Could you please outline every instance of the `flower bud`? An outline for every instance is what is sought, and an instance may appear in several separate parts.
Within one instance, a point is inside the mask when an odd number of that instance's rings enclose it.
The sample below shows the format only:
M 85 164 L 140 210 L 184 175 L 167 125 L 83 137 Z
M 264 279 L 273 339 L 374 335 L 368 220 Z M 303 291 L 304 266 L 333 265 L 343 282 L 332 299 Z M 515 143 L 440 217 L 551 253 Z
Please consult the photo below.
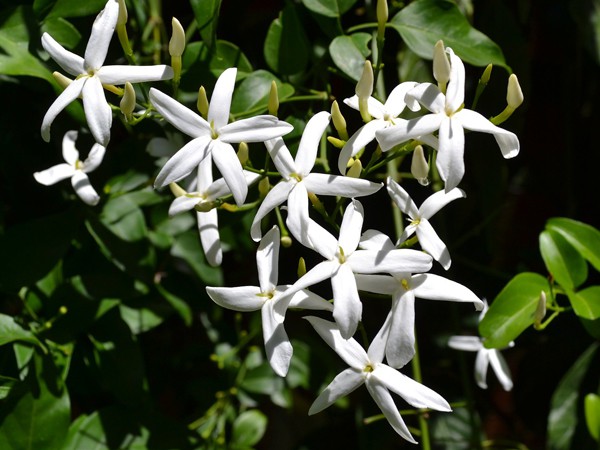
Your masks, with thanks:
M 384 35 L 385 26 L 388 20 L 389 13 L 388 8 L 387 0 L 377 0 L 376 14 L 377 18 L 378 26 L 378 35 L 379 39 L 382 39 Z
M 523 103 L 524 97 L 516 75 L 511 73 L 508 80 L 507 97 L 507 103 L 511 108 L 515 109 L 519 107 Z
M 354 178 L 360 178 L 360 176 L 362 172 L 363 167 L 361 162 L 360 159 L 355 159 L 354 161 L 348 170 L 346 174 L 346 176 Z
M 368 100 L 373 91 L 374 76 L 372 66 L 370 61 L 366 59 L 361 77 L 356 86 L 355 92 L 359 101 L 359 110 L 364 121 L 368 123 L 371 119 L 371 115 L 368 111 Z
M 299 259 L 297 272 L 298 278 L 300 278 L 305 275 L 307 271 L 306 267 L 306 263 L 303 257 L 300 257 Z
M 122 112 L 126 117 L 127 121 L 131 121 L 133 117 L 132 115 L 136 105 L 136 96 L 134 88 L 130 82 L 126 82 L 124 89 L 124 93 L 121 99 L 120 104 L 120 108 Z
M 542 321 L 546 314 L 546 305 L 547 301 L 545 292 L 541 290 L 540 295 L 534 315 L 534 329 L 540 329 L 542 325 Z
M 175 197 L 179 197 L 184 195 L 188 193 L 176 183 L 174 182 L 173 182 L 169 184 L 169 187 L 171 191 Z
M 346 141 L 338 139 L 332 136 L 328 136 L 327 139 L 333 146 L 337 148 L 342 149 L 343 147 L 346 143 Z
M 56 71 L 52 74 L 55 80 L 60 86 L 60 87 L 64 89 L 71 84 L 73 80 L 72 80 L 61 73 Z
M 181 57 L 185 48 L 186 39 L 185 36 L 185 32 L 180 22 L 174 16 L 172 19 L 172 36 L 169 42 L 169 54 L 172 56 Z
M 238 148 L 237 157 L 243 167 L 248 161 L 249 157 L 249 149 L 247 143 L 243 142 L 240 142 Z
M 119 12 L 117 22 L 117 27 L 119 26 L 123 26 L 126 24 L 128 17 L 128 13 L 126 5 L 125 0 L 118 0 L 119 6 Z
M 433 73 L 434 77 L 438 83 L 438 85 L 444 87 L 443 91 L 445 91 L 445 87 L 449 81 L 451 69 L 449 60 L 445 50 L 443 40 L 438 40 L 434 46 L 433 63 Z
M 268 113 L 274 116 L 277 116 L 279 105 L 278 92 L 276 83 L 273 79 L 271 85 L 268 102 Z
M 488 64 L 484 70 L 479 82 L 484 85 L 488 84 L 491 77 L 492 70 L 493 66 L 493 64 Z
M 412 156 L 411 167 L 411 173 L 417 180 L 421 185 L 425 186 L 429 184 L 428 176 L 429 170 L 429 166 L 426 158 L 425 157 L 423 148 L 421 145 L 417 145 L 414 151 Z
M 130 44 L 127 33 L 126 24 L 128 17 L 127 6 L 126 8 L 125 0 L 118 0 L 119 7 L 119 11 L 116 26 L 117 35 L 121 45 L 126 55 L 130 57 L 134 54 Z
M 197 108 L 201 115 L 206 120 L 208 116 L 209 104 L 207 97 L 205 87 L 201 86 L 198 93 Z
M 259 181 L 258 186 L 258 190 L 261 197 L 262 198 L 264 198 L 268 193 L 271 187 L 270 184 L 268 177 L 264 177 Z
M 331 115 L 332 121 L 337 132 L 341 139 L 346 141 L 350 138 L 347 132 L 347 128 L 345 119 L 340 111 L 338 103 L 334 100 L 332 104 L 331 111 Z
M 291 247 L 291 246 L 293 242 L 290 236 L 283 236 L 280 238 L 280 242 L 283 247 L 287 248 Z

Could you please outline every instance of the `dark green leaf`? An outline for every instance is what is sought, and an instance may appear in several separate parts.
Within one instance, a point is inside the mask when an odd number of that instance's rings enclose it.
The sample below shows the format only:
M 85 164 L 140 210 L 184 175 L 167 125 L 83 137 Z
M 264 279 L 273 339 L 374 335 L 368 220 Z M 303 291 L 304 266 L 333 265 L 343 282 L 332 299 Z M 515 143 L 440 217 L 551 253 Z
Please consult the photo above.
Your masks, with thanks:
M 149 175 L 131 171 L 126 172 L 126 173 L 112 177 L 106 184 L 105 188 L 105 192 L 111 194 L 123 193 L 128 192 L 140 187 L 148 182 L 149 178 Z
M 280 100 L 290 97 L 294 92 L 294 88 L 287 83 L 283 83 L 272 74 L 266 71 L 261 70 L 257 70 L 245 78 L 236 89 L 233 96 L 231 107 L 231 113 L 236 114 L 243 113 L 251 109 L 262 107 L 267 108 L 268 99 L 271 87 L 272 81 L 276 82 L 278 94 Z
M 190 3 L 194 12 L 199 31 L 202 39 L 208 48 L 212 47 L 216 41 L 216 31 L 217 29 L 219 12 L 221 4 L 221 0 L 191 0 Z M 219 52 L 217 48 L 217 55 Z
M 69 49 L 75 48 L 81 39 L 81 35 L 77 29 L 70 23 L 61 17 L 55 17 L 47 20 L 42 24 L 41 31 L 49 34 L 57 41 L 65 47 Z
M 361 76 L 366 58 L 370 53 L 368 46 L 371 39 L 371 35 L 366 33 L 356 33 L 350 36 L 338 36 L 332 41 L 329 47 L 329 52 L 333 61 L 339 69 L 355 81 L 359 80 Z
M 13 317 L 4 314 L 0 314 L 0 346 L 8 343 L 17 341 L 24 342 L 28 342 L 35 345 L 41 345 L 40 341 L 36 338 L 34 334 L 24 328 L 15 322 Z
M 160 293 L 167 301 L 183 320 L 186 326 L 190 326 L 192 322 L 192 312 L 190 306 L 183 299 L 176 295 L 170 292 L 162 285 L 157 283 L 155 286 Z
M 85 1 L 71 0 L 57 0 L 55 5 L 49 13 L 47 17 L 49 18 L 56 17 L 79 17 L 97 14 L 104 8 L 106 1 L 104 0 L 89 0 Z
M 149 307 L 132 308 L 122 304 L 119 305 L 121 318 L 126 322 L 132 333 L 136 335 L 152 329 L 164 322 L 166 314 L 164 312 L 156 311 Z
M 222 271 L 220 267 L 211 267 L 206 260 L 201 246 L 199 237 L 196 231 L 191 230 L 183 233 L 177 237 L 171 251 L 172 255 L 182 259 L 188 263 L 198 277 L 205 283 L 212 286 L 222 286 L 223 280 Z
M 492 303 L 489 309 L 479 325 L 479 333 L 485 340 L 486 348 L 504 348 L 534 322 L 533 315 L 535 311 L 542 291 L 548 296 L 548 281 L 539 274 L 525 272 L 517 275 L 505 286 Z
M 262 438 L 266 430 L 268 420 L 264 414 L 258 410 L 248 410 L 240 414 L 234 421 L 232 431 L 231 445 L 234 447 L 251 447 L 257 444 Z
M 270 25 L 264 45 L 264 53 L 265 59 L 270 68 L 277 73 L 289 75 L 303 71 L 308 63 L 310 48 L 303 26 L 298 17 L 295 6 L 291 3 L 288 3 L 281 12 L 279 18 L 275 19 Z
M 356 2 L 356 0 L 302 0 L 303 4 L 310 10 L 316 13 L 329 17 L 338 17 L 350 9 Z
M 500 48 L 490 39 L 482 33 L 473 28 L 457 7 L 455 3 L 447 0 L 417 0 L 412 2 L 393 17 L 389 24 L 398 31 L 405 42 L 413 51 L 423 58 L 432 59 L 434 45 L 439 40 L 443 40 L 445 45 L 452 48 L 457 55 L 470 64 L 477 66 L 486 66 L 491 63 L 509 69 Z
M 552 218 L 546 223 L 546 228 L 560 233 L 583 257 L 591 263 L 596 270 L 600 271 L 600 231 L 593 227 L 585 223 L 566 218 Z
M 305 389 L 309 389 L 310 379 L 310 346 L 304 342 L 295 340 L 293 343 L 294 352 L 290 364 L 289 370 L 285 378 L 287 383 L 291 388 L 302 387 Z
M 540 252 L 547 268 L 557 282 L 564 288 L 568 290 L 574 289 L 580 285 L 586 280 L 588 272 L 586 262 L 574 248 L 561 234 L 552 230 L 544 230 L 539 237 Z
M 600 396 L 592 393 L 586 395 L 584 402 L 584 406 L 586 422 L 590 434 L 596 442 L 600 441 Z
M 598 347 L 597 343 L 590 346 L 577 360 L 562 379 L 554 393 L 551 400 L 550 411 L 548 418 L 548 448 L 552 450 L 571 450 L 571 441 L 575 432 L 577 421 L 577 404 L 579 397 L 579 387 L 595 354 Z
M 575 312 L 581 318 L 592 320 L 600 318 L 600 286 L 592 286 L 577 292 L 568 291 L 568 297 Z
M 252 393 L 270 395 L 279 390 L 283 390 L 283 379 L 276 375 L 268 363 L 264 363 L 257 367 L 248 371 L 241 385 L 242 388 L 247 391 Z

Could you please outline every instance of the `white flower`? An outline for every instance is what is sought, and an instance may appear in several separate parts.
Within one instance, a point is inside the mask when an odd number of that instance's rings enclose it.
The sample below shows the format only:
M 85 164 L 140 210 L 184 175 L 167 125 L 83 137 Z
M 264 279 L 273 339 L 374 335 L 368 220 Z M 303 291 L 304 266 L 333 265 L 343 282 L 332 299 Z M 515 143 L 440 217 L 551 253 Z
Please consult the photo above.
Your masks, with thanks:
M 83 161 L 79 161 L 79 153 L 75 146 L 76 139 L 78 134 L 77 131 L 69 131 L 64 135 L 62 146 L 62 151 L 63 157 L 66 162 L 52 167 L 46 170 L 34 173 L 35 180 L 46 186 L 54 184 L 64 179 L 71 178 L 71 182 L 78 196 L 86 203 L 90 205 L 95 205 L 99 202 L 100 198 L 90 183 L 87 173 L 91 172 L 97 168 L 102 162 L 105 152 L 105 147 L 97 143 L 93 145 L 87 158 Z
M 44 140 L 49 141 L 51 124 L 57 115 L 70 103 L 81 95 L 88 125 L 92 134 L 98 143 L 106 146 L 110 138 L 110 129 L 112 122 L 112 112 L 103 92 L 103 84 L 111 85 L 171 79 L 173 75 L 172 69 L 167 65 L 144 66 L 124 66 L 120 65 L 108 66 L 103 65 L 117 21 L 119 12 L 119 5 L 117 0 L 108 0 L 105 7 L 98 15 L 93 25 L 91 34 L 83 58 L 65 49 L 46 32 L 42 37 L 42 44 L 44 48 L 57 63 L 67 72 L 77 78 L 71 82 L 50 107 L 43 120 L 41 131 Z
M 213 182 L 212 167 L 212 158 L 209 154 L 198 166 L 198 174 L 194 183 L 196 191 L 186 193 L 174 199 L 169 208 L 169 215 L 173 215 L 196 208 L 197 222 L 202 246 L 208 262 L 213 266 L 219 266 L 222 261 L 222 252 L 219 235 L 217 210 L 212 203 L 219 198 L 231 194 L 230 190 L 223 177 Z M 249 186 L 261 176 L 244 170 L 245 181 Z
M 161 115 L 176 128 L 194 138 L 171 157 L 156 177 L 155 187 L 162 187 L 181 179 L 193 171 L 208 154 L 212 154 L 213 160 L 229 187 L 237 204 L 241 205 L 245 200 L 248 188 L 243 174 L 242 166 L 231 143 L 249 142 L 261 142 L 281 136 L 291 131 L 293 127 L 286 122 L 278 120 L 275 116 L 263 115 L 228 123 L 232 96 L 235 84 L 237 69 L 231 68 L 224 71 L 216 82 L 208 110 L 208 121 L 165 94 L 153 88 L 149 91 L 151 102 Z
M 451 264 L 451 259 L 449 253 L 445 244 L 439 237 L 428 220 L 442 208 L 452 201 L 459 198 L 463 198 L 467 195 L 462 190 L 455 188 L 449 191 L 439 191 L 433 194 L 424 201 L 419 209 L 415 204 L 406 191 L 395 181 L 388 177 L 387 182 L 387 188 L 389 195 L 402 212 L 408 215 L 411 220 L 410 224 L 405 228 L 398 242 L 402 243 L 408 239 L 412 234 L 416 232 L 420 244 L 423 250 L 427 252 L 444 267 L 447 271 Z
M 486 348 L 481 338 L 476 336 L 451 336 L 448 342 L 449 347 L 459 350 L 477 352 L 475 363 L 475 378 L 479 387 L 483 389 L 487 389 L 487 384 L 486 380 L 488 368 L 491 364 L 492 369 L 496 375 L 504 390 L 509 391 L 513 388 L 513 384 L 508 366 L 504 358 L 498 349 Z M 484 301 L 484 307 L 480 315 L 479 322 L 488 310 L 487 302 Z M 509 347 L 514 346 L 514 342 L 510 342 Z
M 285 376 L 288 370 L 293 350 L 286 333 L 283 325 L 285 314 L 280 314 L 274 307 L 282 298 L 282 293 L 290 286 L 284 285 L 278 285 L 278 265 L 280 241 L 279 229 L 275 226 L 261 240 L 256 257 L 259 281 L 259 287 L 252 286 L 234 287 L 207 287 L 207 292 L 211 299 L 221 306 L 238 311 L 252 311 L 261 310 L 264 342 L 268 359 L 274 371 L 281 376 Z M 332 311 L 331 304 L 315 294 L 308 291 L 303 290 L 296 293 L 291 300 L 290 307 Z
M 387 332 L 386 325 L 378 333 L 366 352 L 353 338 L 347 340 L 343 338 L 338 326 L 334 323 L 315 317 L 305 317 L 326 342 L 350 367 L 338 374 L 313 403 L 309 410 L 309 415 L 315 414 L 328 407 L 343 396 L 348 394 L 364 384 L 372 397 L 390 424 L 400 436 L 412 443 L 416 443 L 400 414 L 389 391 L 396 393 L 415 408 L 428 408 L 440 411 L 452 411 L 446 400 L 434 391 L 404 375 L 387 365 L 382 363 Z
M 517 136 L 513 133 L 493 125 L 488 119 L 476 112 L 463 107 L 464 97 L 465 71 L 463 63 L 450 48 L 445 49 L 450 57 L 451 73 L 445 96 L 436 85 L 429 83 L 420 84 L 406 94 L 405 102 L 410 108 L 415 100 L 433 113 L 406 121 L 401 121 L 394 126 L 383 129 L 376 132 L 376 137 L 383 151 L 387 151 L 394 146 L 430 133 L 439 130 L 439 145 L 436 163 L 439 173 L 446 184 L 445 187 L 447 192 L 458 185 L 464 174 L 464 130 L 478 131 L 493 134 L 504 157 L 509 158 L 515 157 L 518 153 L 520 148 Z
M 360 238 L 364 213 L 361 203 L 354 199 L 347 207 L 342 220 L 338 240 L 318 224 L 310 219 L 306 220 L 299 218 L 295 222 L 301 224 L 301 229 L 294 230 L 290 225 L 289 216 L 302 213 L 290 210 L 288 218 L 288 226 L 295 236 L 303 236 L 301 242 L 321 254 L 326 259 L 317 265 L 297 281 L 285 295 L 290 295 L 295 292 L 330 278 L 333 292 L 334 305 L 333 316 L 345 338 L 350 338 L 355 332 L 362 315 L 362 306 L 356 284 L 355 274 L 365 274 L 399 272 L 424 272 L 431 269 L 432 258 L 423 252 L 406 249 L 396 249 L 388 251 L 368 250 L 357 250 Z
M 318 195 L 327 195 L 347 197 L 358 197 L 372 194 L 381 188 L 381 184 L 362 179 L 316 173 L 311 173 L 315 162 L 321 137 L 329 123 L 330 116 L 329 112 L 320 112 L 312 117 L 307 123 L 301 139 L 295 159 L 294 160 L 282 139 L 276 139 L 265 142 L 270 155 L 278 171 L 282 176 L 282 180 L 269 191 L 258 210 L 252 224 L 251 231 L 252 238 L 256 241 L 260 240 L 261 234 L 261 220 L 273 209 L 287 200 L 289 209 L 297 209 L 298 205 L 293 200 L 292 192 L 301 193 L 297 195 L 306 197 L 309 191 Z
M 392 295 L 392 308 L 385 321 L 389 321 L 389 334 L 385 349 L 386 358 L 390 366 L 398 368 L 407 364 L 413 357 L 415 353 L 415 298 L 446 301 L 467 302 L 472 302 L 479 311 L 483 308 L 483 303 L 471 290 L 460 284 L 443 277 L 432 274 L 413 274 L 406 272 L 400 272 L 389 275 L 356 275 L 358 290 L 387 295 Z M 394 245 L 387 236 L 374 230 L 367 230 L 361 239 L 360 247 L 388 251 L 394 249 Z

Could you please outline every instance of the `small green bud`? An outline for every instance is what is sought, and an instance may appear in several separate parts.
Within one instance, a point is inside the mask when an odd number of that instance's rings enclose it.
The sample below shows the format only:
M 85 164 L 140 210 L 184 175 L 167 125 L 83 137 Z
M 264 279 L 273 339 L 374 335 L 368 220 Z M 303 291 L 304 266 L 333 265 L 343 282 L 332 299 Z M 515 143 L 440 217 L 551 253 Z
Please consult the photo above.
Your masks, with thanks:
M 307 271 L 306 267 L 306 263 L 303 257 L 300 257 L 299 259 L 297 272 L 298 278 L 299 278 L 305 275 Z
M 248 161 L 249 157 L 249 148 L 246 142 L 240 142 L 238 148 L 237 157 L 243 167 Z
M 68 310 L 68 308 L 64 305 L 59 308 L 59 312 L 62 316 L 63 315 L 67 314 Z
M 260 180 L 258 184 L 258 190 L 261 197 L 262 198 L 264 198 L 268 193 L 271 187 L 270 184 L 268 177 L 265 177 Z
M 56 82 L 64 89 L 71 84 L 73 80 L 72 80 L 61 73 L 56 71 L 52 74 Z
M 293 243 L 292 239 L 288 236 L 283 236 L 280 238 L 280 242 L 283 247 L 287 248 L 291 247 L 292 243 Z
M 354 178 L 360 178 L 360 176 L 362 172 L 363 167 L 360 159 L 355 159 L 346 174 L 346 176 Z
M 201 115 L 206 120 L 208 116 L 209 104 L 205 88 L 201 86 L 198 93 L 197 108 Z
M 388 6 L 387 0 L 378 0 L 377 2 L 376 13 L 378 25 L 378 34 L 380 39 L 382 39 L 384 35 L 385 26 L 388 20 L 389 15 Z
M 278 91 L 276 82 L 273 79 L 271 85 L 268 102 L 268 113 L 274 116 L 277 116 L 279 106 Z
M 493 64 L 488 64 L 484 70 L 484 71 L 480 79 L 480 83 L 484 85 L 488 84 L 491 77 L 492 70 L 493 66 Z
M 547 301 L 545 292 L 541 290 L 539 299 L 534 314 L 534 329 L 540 329 L 542 324 L 542 320 L 543 320 L 546 314 L 546 307 Z
M 337 148 L 342 149 L 343 147 L 346 143 L 346 141 L 338 139 L 332 136 L 328 136 L 327 139 L 333 146 Z
M 331 115 L 332 121 L 336 130 L 341 138 L 346 141 L 350 138 L 347 132 L 347 127 L 345 119 L 340 111 L 338 103 L 334 100 L 332 104 L 331 111 Z
M 125 0 L 118 0 L 119 6 L 119 12 L 117 22 L 117 27 L 125 25 L 127 21 L 128 17 L 128 13 L 126 5 Z
M 511 108 L 515 109 L 519 107 L 523 103 L 524 97 L 519 83 L 516 74 L 511 74 L 508 79 L 507 98 L 507 103 Z
M 136 105 L 136 96 L 134 88 L 130 82 L 126 82 L 124 89 L 124 93 L 121 99 L 120 104 L 120 108 L 122 112 L 125 116 L 128 121 L 131 121 L 133 116 L 132 115 Z

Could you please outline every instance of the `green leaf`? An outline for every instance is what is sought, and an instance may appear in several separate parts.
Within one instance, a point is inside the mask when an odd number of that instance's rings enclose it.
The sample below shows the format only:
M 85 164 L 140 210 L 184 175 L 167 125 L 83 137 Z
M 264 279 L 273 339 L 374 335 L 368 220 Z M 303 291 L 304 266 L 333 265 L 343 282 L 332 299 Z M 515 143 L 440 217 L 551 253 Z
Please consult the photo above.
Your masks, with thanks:
M 106 1 L 104 0 L 88 0 L 84 1 L 72 0 L 57 0 L 54 6 L 47 16 L 48 18 L 59 17 L 80 17 L 92 15 L 98 13 L 104 8 Z
M 267 108 L 268 100 L 272 81 L 275 81 L 278 91 L 278 95 L 280 100 L 287 98 L 293 95 L 295 89 L 289 84 L 283 83 L 271 73 L 263 70 L 257 70 L 245 78 L 236 89 L 233 96 L 231 107 L 231 113 L 236 114 L 243 113 L 251 109 L 262 107 Z
M 121 318 L 125 321 L 133 334 L 140 334 L 152 329 L 164 322 L 165 318 L 165 315 L 155 311 L 151 308 L 147 307 L 134 308 L 121 304 L 119 306 Z
M 289 387 L 293 388 L 302 387 L 308 390 L 310 383 L 310 346 L 304 342 L 295 340 L 293 343 L 294 352 L 290 364 L 288 372 L 285 379 Z
M 592 320 L 600 318 L 600 286 L 592 286 L 577 292 L 567 291 L 568 297 L 575 312 L 581 318 Z
M 589 261 L 596 270 L 600 271 L 600 231 L 597 229 L 585 223 L 566 218 L 551 218 L 546 224 L 546 229 L 552 230 L 559 233 L 588 261 Z
M 193 318 L 191 309 L 187 302 L 178 296 L 168 291 L 163 285 L 156 283 L 155 286 L 160 293 L 183 320 L 186 326 L 191 326 Z
M 81 39 L 81 35 L 76 28 L 62 17 L 55 17 L 44 21 L 41 28 L 41 32 L 46 32 L 52 36 L 57 41 L 65 47 L 69 49 L 75 48 Z
M 272 22 L 267 33 L 264 45 L 264 53 L 265 59 L 270 68 L 277 73 L 289 75 L 303 71 L 306 67 L 308 63 L 310 51 L 310 47 L 303 26 L 298 17 L 295 6 L 291 3 L 288 3 L 281 12 L 278 18 Z
M 504 348 L 534 322 L 533 315 L 535 311 L 542 291 L 549 297 L 547 280 L 539 274 L 525 272 L 517 275 L 507 284 L 494 300 L 479 325 L 479 333 L 485 340 L 486 348 Z
M 581 355 L 561 380 L 551 399 L 550 412 L 548 418 L 548 440 L 547 444 L 549 449 L 554 450 L 571 450 L 571 441 L 575 433 L 577 422 L 577 405 L 579 397 L 579 388 L 590 364 L 598 348 L 598 344 L 594 343 Z
M 432 59 L 434 45 L 440 39 L 444 41 L 445 46 L 450 47 L 465 61 L 476 66 L 486 66 L 491 63 L 509 69 L 500 48 L 490 39 L 482 33 L 473 28 L 454 3 L 447 0 L 416 0 L 404 8 L 390 20 L 389 25 L 396 29 L 409 48 L 423 58 Z
M 366 58 L 370 53 L 368 46 L 371 39 L 371 34 L 359 32 L 349 36 L 339 36 L 333 39 L 329 47 L 329 52 L 335 65 L 344 73 L 357 82 L 361 76 Z
M 316 13 L 329 17 L 338 17 L 350 9 L 356 2 L 356 0 L 302 0 L 302 2 L 306 8 Z
M 221 4 L 221 0 L 190 0 L 190 3 L 194 12 L 201 38 L 208 48 L 212 48 L 216 41 L 216 31 L 217 29 L 219 12 Z
M 221 267 L 211 267 L 207 262 L 200 244 L 200 240 L 197 231 L 191 230 L 178 236 L 171 250 L 171 255 L 180 258 L 189 264 L 195 273 L 205 284 L 213 286 L 221 286 L 223 283 L 223 277 Z
M 40 342 L 33 333 L 25 329 L 15 322 L 13 317 L 4 314 L 0 314 L 0 346 L 4 345 L 8 343 L 17 341 L 29 343 L 42 346 Z
M 596 442 L 600 441 L 600 396 L 592 393 L 586 395 L 584 402 L 584 407 L 586 422 L 587 427 L 590 434 Z
M 574 289 L 583 283 L 586 279 L 588 274 L 587 265 L 585 261 L 572 245 L 560 234 L 552 230 L 544 230 L 539 237 L 540 252 L 547 268 L 557 282 L 564 288 L 568 290 Z
M 265 433 L 268 421 L 266 416 L 257 409 L 245 411 L 236 418 L 233 424 L 231 442 L 232 447 L 251 447 L 255 445 L 261 440 Z

